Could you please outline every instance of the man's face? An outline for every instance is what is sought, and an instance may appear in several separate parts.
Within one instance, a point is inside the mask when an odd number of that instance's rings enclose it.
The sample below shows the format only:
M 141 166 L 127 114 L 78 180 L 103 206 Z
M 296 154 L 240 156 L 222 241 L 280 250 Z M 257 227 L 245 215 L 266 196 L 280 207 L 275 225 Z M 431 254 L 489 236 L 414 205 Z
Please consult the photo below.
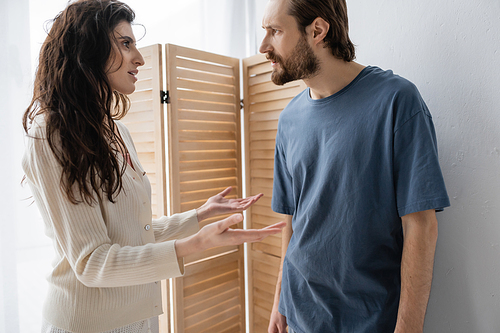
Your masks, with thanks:
M 263 20 L 263 27 L 266 31 L 266 35 L 263 40 L 259 50 L 262 53 L 266 53 L 266 57 L 272 62 L 273 70 L 271 78 L 274 83 L 278 85 L 282 85 L 288 82 L 300 79 L 305 79 L 313 77 L 319 69 L 319 62 L 307 40 L 306 35 L 300 31 L 294 18 L 287 14 L 287 5 L 286 0 L 270 0 L 267 4 Z

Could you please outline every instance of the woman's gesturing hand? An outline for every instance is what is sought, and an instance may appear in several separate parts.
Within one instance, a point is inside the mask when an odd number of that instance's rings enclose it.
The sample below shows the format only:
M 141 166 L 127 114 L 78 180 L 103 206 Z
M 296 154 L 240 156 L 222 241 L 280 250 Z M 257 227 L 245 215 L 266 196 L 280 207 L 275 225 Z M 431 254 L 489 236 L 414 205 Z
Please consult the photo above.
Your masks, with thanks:
M 229 187 L 224 190 L 216 195 L 209 198 L 202 206 L 197 209 L 198 219 L 199 223 L 200 222 L 205 219 L 219 215 L 226 214 L 241 212 L 247 209 L 261 197 L 264 195 L 262 193 L 246 198 L 230 199 L 224 198 L 232 191 L 232 187 Z
M 246 230 L 229 228 L 231 226 L 241 222 L 243 218 L 241 214 L 235 214 L 225 219 L 206 225 L 197 233 L 192 236 L 175 241 L 175 246 L 177 257 L 184 257 L 194 253 L 203 251 L 207 249 L 219 246 L 238 245 L 247 242 L 256 242 L 261 240 L 270 235 L 279 233 L 286 224 L 285 222 L 280 222 L 270 226 L 260 229 L 252 229 Z

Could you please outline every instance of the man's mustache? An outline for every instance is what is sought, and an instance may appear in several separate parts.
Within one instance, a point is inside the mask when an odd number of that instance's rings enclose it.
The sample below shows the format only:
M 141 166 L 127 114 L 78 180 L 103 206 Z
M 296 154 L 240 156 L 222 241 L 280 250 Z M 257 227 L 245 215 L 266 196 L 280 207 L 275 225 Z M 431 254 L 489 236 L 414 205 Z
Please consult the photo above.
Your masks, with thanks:
M 270 53 L 266 55 L 267 60 L 278 63 L 279 62 L 281 62 L 282 58 L 277 55 L 272 53 Z

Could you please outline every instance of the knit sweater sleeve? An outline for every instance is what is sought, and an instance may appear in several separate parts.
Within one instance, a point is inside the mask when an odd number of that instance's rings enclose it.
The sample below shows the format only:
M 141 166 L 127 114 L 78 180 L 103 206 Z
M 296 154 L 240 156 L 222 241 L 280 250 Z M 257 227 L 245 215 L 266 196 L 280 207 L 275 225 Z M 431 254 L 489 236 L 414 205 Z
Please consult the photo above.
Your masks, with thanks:
M 196 210 L 194 209 L 189 211 L 177 214 L 167 217 L 168 216 L 163 216 L 157 219 L 153 219 L 153 228 L 156 242 L 163 242 L 174 239 L 184 238 L 194 234 L 199 231 L 199 224 Z
M 119 287 L 150 283 L 164 279 L 183 275 L 182 259 L 178 261 L 173 240 L 157 243 L 151 243 L 135 246 L 122 246 L 111 241 L 103 215 L 101 204 L 89 205 L 85 203 L 74 204 L 70 202 L 60 185 L 62 169 L 44 136 L 44 131 L 39 126 L 30 131 L 23 163 L 23 167 L 35 201 L 55 241 L 57 250 L 60 255 L 66 258 L 79 281 L 88 287 Z

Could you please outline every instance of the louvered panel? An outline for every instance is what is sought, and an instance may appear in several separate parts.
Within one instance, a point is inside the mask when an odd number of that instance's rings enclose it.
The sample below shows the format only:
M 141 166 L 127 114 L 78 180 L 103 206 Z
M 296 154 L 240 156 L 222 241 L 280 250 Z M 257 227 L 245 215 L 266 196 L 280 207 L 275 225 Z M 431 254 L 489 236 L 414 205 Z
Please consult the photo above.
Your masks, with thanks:
M 290 100 L 305 88 L 304 82 L 298 81 L 292 82 L 282 86 L 276 86 L 271 81 L 272 67 L 263 55 L 257 55 L 243 60 L 245 121 L 246 182 L 247 196 L 259 193 L 264 193 L 264 197 L 247 211 L 247 225 L 251 228 L 261 228 L 283 220 L 282 216 L 273 212 L 271 206 L 273 179 L 275 136 L 280 113 Z M 249 312 L 250 332 L 266 332 L 273 301 L 276 282 L 280 263 L 281 249 L 281 236 L 271 236 L 259 243 L 255 243 L 249 246 Z
M 140 48 L 146 65 L 139 67 L 138 79 L 135 92 L 129 96 L 131 103 L 130 109 L 122 121 L 128 128 L 134 141 L 139 159 L 151 183 L 152 195 L 152 208 L 153 218 L 166 215 L 166 187 L 165 177 L 166 173 L 165 164 L 165 143 L 163 106 L 160 100 L 160 93 L 162 86 L 161 45 L 153 45 L 148 47 Z M 161 284 L 164 315 L 160 316 L 160 333 L 170 332 L 169 309 L 169 294 L 168 281 L 164 280 Z
M 183 316 L 184 314 L 184 332 L 201 332 L 211 328 L 217 325 L 222 321 L 229 319 L 235 316 L 241 316 L 242 306 L 243 302 L 241 298 L 240 284 L 233 284 L 231 288 L 227 288 L 229 284 L 242 278 L 242 273 L 239 261 L 240 253 L 237 251 L 227 255 L 222 255 L 199 263 L 186 266 L 185 276 L 183 279 L 183 293 L 185 298 Z M 236 321 L 238 329 L 234 332 L 243 331 L 243 327 L 240 319 Z M 217 290 L 220 292 L 208 295 L 210 290 Z M 226 297 L 221 297 L 222 293 Z
M 175 213 L 197 208 L 209 198 L 229 186 L 233 186 L 233 191 L 229 197 L 234 198 L 242 196 L 241 163 L 240 118 L 239 60 L 209 53 L 167 44 L 167 82 L 170 100 L 168 113 L 170 170 L 171 212 Z M 185 273 L 183 277 L 175 279 L 174 295 L 175 309 L 175 332 L 241 332 L 245 330 L 243 255 L 243 246 L 234 246 L 211 249 L 185 258 Z M 227 297 L 220 297 L 222 290 Z M 211 223 L 214 219 L 201 224 Z

